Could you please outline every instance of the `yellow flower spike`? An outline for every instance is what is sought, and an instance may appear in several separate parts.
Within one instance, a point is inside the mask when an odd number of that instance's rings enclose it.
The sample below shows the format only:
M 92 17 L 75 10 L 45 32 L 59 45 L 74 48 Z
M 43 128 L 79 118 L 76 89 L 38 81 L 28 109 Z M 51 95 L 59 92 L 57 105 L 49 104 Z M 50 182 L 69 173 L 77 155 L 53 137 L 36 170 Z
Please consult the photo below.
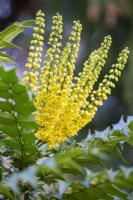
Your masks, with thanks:
M 50 46 L 50 47 L 47 51 L 45 57 L 50 59 L 44 61 L 44 66 L 41 70 L 41 78 L 42 86 L 45 84 L 46 86 L 47 84 L 47 93 L 48 93 L 54 89 L 51 87 L 55 87 L 56 83 L 57 78 L 58 80 L 57 71 L 57 65 L 59 64 L 60 52 L 60 46 L 62 46 L 59 40 L 63 39 L 62 38 L 62 35 L 61 35 L 63 31 L 62 28 L 62 24 L 63 24 L 62 20 L 62 16 L 57 13 L 54 17 L 53 15 L 53 19 L 52 34 L 51 32 L 50 37 L 48 43 Z M 41 91 L 43 88 L 43 87 L 41 87 Z M 54 81 L 53 79 L 54 76 Z
M 68 41 L 62 51 L 60 50 L 61 45 L 60 41 L 62 38 L 62 17 L 57 13 L 53 18 L 52 32 L 49 39 L 48 43 L 50 47 L 47 51 L 45 57 L 44 66 L 39 74 L 37 70 L 40 66 L 42 55 L 43 36 L 44 30 L 41 28 L 44 27 L 43 13 L 38 11 L 36 20 L 33 37 L 30 48 L 29 57 L 28 56 L 26 67 L 29 68 L 30 72 L 24 72 L 24 77 L 23 82 L 33 90 L 37 89 L 37 93 L 35 97 L 35 105 L 37 109 L 36 118 L 36 122 L 38 126 L 38 129 L 35 135 L 39 139 L 47 143 L 50 149 L 55 147 L 57 143 L 61 143 L 65 141 L 67 136 L 68 137 L 76 135 L 79 130 L 89 122 L 92 120 L 97 110 L 97 107 L 102 105 L 104 100 L 106 100 L 108 95 L 111 93 L 111 88 L 115 87 L 115 83 L 118 79 L 127 61 L 129 50 L 126 48 L 120 53 L 117 64 L 112 65 L 108 75 L 105 75 L 103 81 L 99 85 L 97 90 L 93 90 L 93 87 L 98 78 L 102 68 L 104 66 L 111 43 L 111 37 L 109 36 L 105 37 L 99 49 L 92 52 L 88 59 L 84 64 L 83 71 L 78 75 L 80 76 L 73 78 L 76 60 L 78 54 L 80 42 L 80 37 L 82 26 L 79 21 L 75 21 Z M 40 85 L 37 88 L 38 76 Z M 87 100 L 88 94 L 90 101 Z M 74 78 L 75 82 L 72 82 Z
M 73 70 L 75 69 L 75 65 L 74 65 L 76 61 L 77 56 L 79 49 L 80 42 L 80 38 L 82 27 L 82 26 L 79 21 L 74 21 L 73 24 L 75 25 L 73 25 L 71 34 L 69 38 L 69 41 L 64 48 L 61 55 L 60 59 L 60 63 L 58 68 L 59 74 L 59 81 L 61 89 L 62 90 L 66 88 L 71 88 L 72 84 L 73 74 Z
M 36 15 L 34 31 L 33 35 L 33 39 L 31 41 L 31 45 L 29 49 L 30 49 L 29 55 L 27 60 L 27 64 L 24 66 L 30 69 L 29 70 L 26 75 L 24 71 L 24 76 L 23 81 L 24 85 L 25 85 L 33 91 L 36 91 L 38 88 L 38 78 L 39 74 L 37 73 L 36 73 L 38 68 L 40 68 L 40 64 L 42 60 L 41 59 L 41 53 L 43 49 L 42 46 L 43 46 L 43 42 L 44 38 L 41 34 L 45 33 L 44 32 L 43 28 L 45 27 L 44 20 L 44 13 L 41 12 L 43 11 L 38 11 Z
M 108 51 L 112 42 L 112 40 L 110 36 L 106 36 L 108 37 L 105 37 L 103 42 L 102 43 L 100 48 L 91 53 L 91 54 L 88 59 L 84 64 L 83 72 L 81 73 L 79 73 L 79 77 L 76 77 L 77 82 L 78 83 L 74 85 L 74 89 L 73 93 L 83 94 L 85 97 L 86 99 L 92 90 L 93 88 L 93 86 L 97 80 L 99 76 L 101 70 L 105 63 L 105 59 L 107 58 Z M 81 90 L 82 89 L 84 90 Z
M 117 59 L 118 63 L 117 64 L 113 64 L 111 68 L 113 68 L 109 71 L 109 75 L 105 75 L 103 80 L 102 83 L 99 84 L 99 87 L 97 91 L 93 91 L 91 95 L 90 94 L 90 98 L 93 104 L 96 105 L 96 101 L 98 101 L 98 104 L 101 104 L 103 100 L 107 98 L 106 94 L 110 94 L 111 90 L 111 86 L 113 88 L 115 87 L 115 83 L 114 82 L 118 81 L 118 77 L 121 75 L 121 71 L 124 69 L 125 65 L 127 62 L 129 52 L 128 48 L 126 48 L 119 54 L 119 58 Z

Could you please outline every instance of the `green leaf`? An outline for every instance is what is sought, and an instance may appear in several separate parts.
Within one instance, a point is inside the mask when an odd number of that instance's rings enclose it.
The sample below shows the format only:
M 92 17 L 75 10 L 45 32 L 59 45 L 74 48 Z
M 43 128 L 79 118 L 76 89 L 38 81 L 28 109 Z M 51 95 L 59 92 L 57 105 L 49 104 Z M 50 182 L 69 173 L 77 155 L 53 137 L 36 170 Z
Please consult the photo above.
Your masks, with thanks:
M 127 200 L 127 194 L 126 193 L 121 191 L 119 188 L 115 187 L 109 183 L 105 183 L 104 186 L 104 188 L 101 184 L 98 188 L 99 190 L 105 192 L 106 190 L 106 194 L 107 193 L 120 198 L 124 200 Z
M 23 116 L 19 115 L 18 118 L 18 122 L 22 128 L 31 129 L 36 128 L 35 120 L 34 115 L 27 115 L 29 116 L 25 115 L 21 115 Z
M 8 99 L 10 99 L 10 94 L 6 92 L 2 92 L 0 91 L 0 96 L 1 96 L 1 98 L 8 100 Z M 1 90 L 1 89 L 0 89 Z
M 7 125 L 5 124 L 14 125 L 15 121 L 14 118 L 14 114 L 12 113 L 4 112 L 0 111 L 0 124 L 4 124 Z
M 36 128 L 35 119 L 34 115 L 32 114 L 35 110 L 35 107 L 33 103 L 30 99 L 27 91 L 25 87 L 19 83 L 18 77 L 16 75 L 16 70 L 14 69 L 7 71 L 6 71 L 2 68 L 0 68 L 0 92 L 1 90 L 0 97 L 1 98 L 0 105 L 0 130 L 2 134 L 2 138 L 1 141 L 9 148 L 13 150 L 13 157 L 17 160 L 16 162 L 20 164 L 15 166 L 21 166 L 24 164 L 26 165 L 30 163 L 34 163 L 35 161 L 34 156 L 38 151 L 35 144 L 36 138 L 34 134 Z M 19 155 L 24 155 L 22 156 L 17 156 Z
M 72 150 L 71 152 L 67 152 L 65 155 L 65 153 L 62 155 L 57 156 L 56 159 L 57 162 L 60 167 L 64 172 L 69 173 L 71 171 L 73 171 L 74 174 L 81 174 L 82 176 L 82 172 L 83 173 L 79 164 L 75 162 L 73 158 L 72 159 L 73 154 Z
M 33 155 L 39 150 L 35 147 L 35 142 L 36 138 L 34 134 L 32 133 L 28 133 L 26 134 L 22 133 L 23 135 L 24 149 L 27 150 L 28 148 L 28 152 Z
M 20 47 L 8 42 L 4 41 L 5 40 L 0 40 L 0 49 L 5 48 L 19 48 L 20 50 Z
M 10 193 L 12 192 L 9 192 L 9 189 L 5 186 L 1 185 L 0 188 L 0 194 L 1 194 L 10 199 L 10 200 L 14 200 L 14 196 Z
M 96 188 L 93 188 L 88 191 L 84 191 L 84 190 L 74 195 L 72 195 L 74 199 L 80 200 L 81 198 L 81 200 L 86 199 L 101 200 L 99 199 L 106 200 L 113 200 L 113 198 L 106 193 L 106 191 L 103 192 Z
M 12 104 L 8 101 L 0 101 L 0 110 L 2 111 L 6 111 L 11 112 L 12 110 Z
M 4 82 L 5 81 L 0 80 L 0 92 L 6 92 L 8 91 L 9 87 L 9 85 Z M 10 95 L 11 94 L 7 93 L 8 95 L 9 97 Z M 2 75 L 2 74 L 1 73 L 1 75 Z
M 14 91 L 14 95 L 18 94 L 21 95 L 22 93 L 26 93 L 26 95 L 28 95 L 25 87 L 19 83 L 17 83 L 12 86 L 13 93 Z
M 10 85 L 13 84 L 13 85 L 17 83 L 19 82 L 17 81 L 19 81 L 17 76 L 16 75 L 16 68 L 13 69 L 8 71 L 7 72 L 8 81 L 7 79 L 8 83 L 10 83 Z M 10 86 L 10 88 L 11 88 L 11 87 Z
M 132 132 L 133 130 L 133 122 L 132 120 L 129 124 L 129 128 Z
M 24 22 L 16 22 L 9 27 L 4 30 L 5 31 L 0 32 L 0 39 L 2 40 L 6 40 L 4 41 L 10 42 L 18 35 L 22 32 L 23 32 L 24 28 L 34 23 L 34 20 L 28 20 Z
M 27 20 L 29 21 L 21 22 L 16 22 L 12 25 L 1 32 L 0 33 L 0 49 L 7 48 L 19 48 L 20 50 L 20 47 L 15 45 L 12 43 L 11 42 L 14 38 L 20 34 L 25 28 L 26 27 L 34 23 L 34 20 Z M 0 52 L 0 62 L 3 63 L 11 63 L 16 64 L 12 57 L 2 52 Z
M 11 124 L 12 125 L 6 124 L 7 125 L 3 124 L 0 124 L 0 130 L 4 133 L 5 133 L 10 136 L 12 137 L 16 137 L 17 133 L 18 135 L 18 130 L 15 123 L 13 124 L 15 125 Z
M 3 63 L 11 63 L 16 64 L 16 63 L 11 56 L 8 55 L 2 52 L 0 52 L 0 62 Z
M 22 102 L 29 101 L 29 98 L 27 93 L 25 92 L 19 94 L 15 93 L 14 94 L 13 92 L 12 97 L 16 103 L 20 103 L 21 105 Z
M 24 101 L 20 103 L 16 102 L 18 103 L 14 106 L 14 110 L 18 112 L 18 114 L 22 115 L 26 115 L 35 111 L 36 110 L 34 106 L 33 102 L 29 101 Z
M 20 140 L 19 138 L 15 137 L 15 139 L 12 137 L 7 137 L 2 140 L 5 144 L 9 145 L 12 149 L 16 149 L 20 150 L 21 149 L 21 145 Z

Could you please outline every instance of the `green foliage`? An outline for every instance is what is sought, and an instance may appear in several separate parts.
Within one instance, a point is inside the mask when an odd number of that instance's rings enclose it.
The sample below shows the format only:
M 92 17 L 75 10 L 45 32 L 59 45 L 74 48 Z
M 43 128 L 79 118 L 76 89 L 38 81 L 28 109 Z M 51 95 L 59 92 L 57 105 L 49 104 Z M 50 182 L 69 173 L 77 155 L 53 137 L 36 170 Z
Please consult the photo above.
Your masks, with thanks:
M 108 200 L 106 199 L 112 200 L 116 198 L 121 199 L 128 199 L 133 188 L 133 168 L 128 168 L 121 166 L 119 170 L 113 171 L 113 169 L 107 169 L 104 164 L 104 161 L 110 159 L 110 154 L 106 154 L 109 152 L 114 153 L 121 156 L 120 145 L 126 142 L 132 144 L 133 134 L 131 127 L 132 122 L 130 118 L 128 118 L 128 123 L 124 123 L 123 119 L 116 125 L 115 125 L 113 130 L 106 130 L 104 134 L 97 132 L 92 135 L 89 133 L 86 139 L 78 143 L 75 141 L 69 141 L 63 146 L 59 146 L 56 150 L 52 152 L 48 150 L 44 144 L 39 150 L 41 154 L 41 158 L 37 160 L 37 164 L 26 168 L 20 172 L 17 172 L 9 176 L 7 180 L 2 181 L 0 189 L 1 194 L 12 199 L 17 198 L 25 192 L 25 199 L 70 199 L 85 199 L 85 198 L 97 200 L 103 199 Z M 93 171 L 91 165 L 96 166 L 101 166 L 97 170 Z M 124 133 L 125 127 L 128 131 L 126 134 Z
M 1 139 L 0 142 L 2 150 L 0 151 L 4 151 L 3 154 L 7 154 L 7 152 L 12 152 L 15 162 L 15 166 L 20 167 L 18 168 L 23 168 L 23 165 L 29 163 L 34 162 L 34 160 L 33 156 L 37 151 L 36 147 L 35 146 L 35 138 L 34 134 L 33 134 L 36 127 L 36 126 L 32 112 L 35 111 L 35 108 L 32 101 L 29 97 L 25 87 L 19 83 L 18 79 L 15 73 L 15 69 L 9 70 L 11 71 L 5 71 L 1 66 L 0 71 L 0 129 L 1 133 L 0 135 Z
M 21 22 L 17 22 L 13 24 L 12 25 L 1 32 L 0 33 L 0 49 L 7 48 L 21 48 L 18 46 L 14 45 L 11 41 L 22 32 L 23 32 L 24 28 L 32 24 L 33 24 L 34 20 L 27 20 L 29 21 Z M 11 63 L 15 63 L 12 58 L 12 57 L 8 55 L 4 52 L 0 52 L 0 63 L 10 62 Z

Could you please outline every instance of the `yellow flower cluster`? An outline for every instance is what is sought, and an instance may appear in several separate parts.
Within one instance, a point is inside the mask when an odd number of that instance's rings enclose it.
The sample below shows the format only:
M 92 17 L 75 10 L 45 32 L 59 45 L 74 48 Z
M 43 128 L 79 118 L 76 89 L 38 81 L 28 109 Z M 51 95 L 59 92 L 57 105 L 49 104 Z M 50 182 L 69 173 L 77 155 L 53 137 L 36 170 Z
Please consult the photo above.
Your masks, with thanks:
M 79 21 L 74 21 L 70 37 L 69 37 L 68 41 L 62 51 L 60 49 L 62 45 L 60 41 L 62 38 L 62 17 L 57 13 L 53 18 L 52 32 L 49 39 L 48 43 L 50 46 L 46 53 L 45 57 L 44 66 L 41 68 L 39 76 L 39 83 L 38 80 L 38 73 L 36 69 L 40 67 L 41 57 L 42 45 L 42 40 L 40 40 L 40 36 L 38 33 L 43 33 L 42 28 L 44 24 L 42 19 L 43 13 L 39 12 L 36 20 L 38 27 L 34 28 L 37 32 L 38 37 L 35 37 L 37 41 L 37 46 L 33 41 L 30 49 L 35 52 L 29 53 L 28 63 L 26 67 L 30 68 L 30 72 L 26 73 L 27 77 L 24 78 L 24 82 L 33 90 L 38 89 L 35 99 L 35 105 L 37 109 L 36 121 L 38 125 L 38 129 L 35 135 L 39 139 L 49 144 L 49 148 L 54 148 L 57 144 L 65 141 L 66 137 L 73 136 L 84 126 L 91 121 L 94 116 L 98 106 L 101 106 L 103 101 L 107 98 L 107 95 L 111 93 L 111 88 L 115 87 L 115 83 L 120 75 L 127 61 L 129 50 L 126 48 L 120 53 L 117 64 L 112 65 L 108 75 L 105 75 L 102 82 L 99 85 L 97 90 L 93 90 L 93 87 L 98 78 L 102 68 L 104 65 L 112 41 L 110 36 L 105 37 L 99 49 L 92 52 L 88 59 L 84 64 L 83 72 L 79 73 L 78 77 L 74 77 L 74 73 L 75 65 L 80 43 L 80 36 L 82 27 Z M 35 56 L 37 52 L 39 59 Z M 89 95 L 89 102 L 87 99 Z M 36 51 L 38 47 L 39 51 Z
M 45 24 L 44 17 L 44 13 L 43 13 L 40 11 L 38 11 L 36 15 L 35 25 L 34 29 L 33 38 L 31 41 L 31 43 L 29 55 L 27 61 L 26 67 L 29 68 L 29 71 L 25 71 L 23 75 L 24 75 L 23 82 L 23 84 L 28 86 L 28 88 L 33 89 L 31 90 L 35 91 L 37 90 L 38 80 L 39 72 L 36 70 L 40 68 L 40 64 L 42 61 L 41 56 L 42 58 L 42 54 L 44 42 L 44 30 Z

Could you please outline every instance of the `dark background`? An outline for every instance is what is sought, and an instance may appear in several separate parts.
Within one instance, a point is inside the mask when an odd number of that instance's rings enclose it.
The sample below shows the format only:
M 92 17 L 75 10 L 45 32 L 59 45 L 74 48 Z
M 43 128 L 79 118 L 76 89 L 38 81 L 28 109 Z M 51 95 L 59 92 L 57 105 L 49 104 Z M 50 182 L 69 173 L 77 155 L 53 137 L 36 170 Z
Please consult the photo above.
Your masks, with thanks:
M 64 38 L 63 43 L 65 43 L 70 33 L 73 20 L 80 20 L 83 26 L 82 37 L 78 60 L 77 61 L 77 67 L 75 71 L 76 76 L 83 66 L 83 63 L 87 58 L 91 51 L 98 48 L 103 39 L 107 35 L 112 35 L 113 42 L 106 65 L 105 66 L 100 77 L 99 82 L 102 80 L 103 75 L 109 71 L 111 64 L 115 63 L 119 53 L 124 47 L 128 46 L 130 49 L 130 54 L 129 58 L 128 63 L 120 79 L 112 93 L 109 98 L 105 101 L 103 106 L 99 108 L 97 113 L 93 121 L 82 130 L 82 136 L 88 132 L 88 128 L 94 128 L 98 130 L 103 130 L 108 126 L 113 123 L 117 123 L 122 115 L 126 116 L 133 114 L 133 63 L 132 65 L 133 53 L 133 1 L 127 0 L 93 0 L 91 1 L 83 0 L 18 0 L 0 0 L 0 31 L 1 31 L 16 21 L 22 21 L 30 19 L 34 19 L 36 12 L 40 9 L 45 12 L 46 16 L 46 31 L 45 37 L 47 42 L 50 32 L 51 24 L 51 20 L 52 16 L 58 12 L 63 16 L 64 26 Z M 24 32 L 14 40 L 14 43 L 22 47 L 22 50 L 8 50 L 8 53 L 13 56 L 18 64 L 18 73 L 21 79 L 24 70 L 24 66 L 26 62 L 26 58 L 28 54 L 28 48 L 32 33 L 32 29 L 27 27 Z M 47 48 L 47 44 L 45 44 L 45 48 Z

